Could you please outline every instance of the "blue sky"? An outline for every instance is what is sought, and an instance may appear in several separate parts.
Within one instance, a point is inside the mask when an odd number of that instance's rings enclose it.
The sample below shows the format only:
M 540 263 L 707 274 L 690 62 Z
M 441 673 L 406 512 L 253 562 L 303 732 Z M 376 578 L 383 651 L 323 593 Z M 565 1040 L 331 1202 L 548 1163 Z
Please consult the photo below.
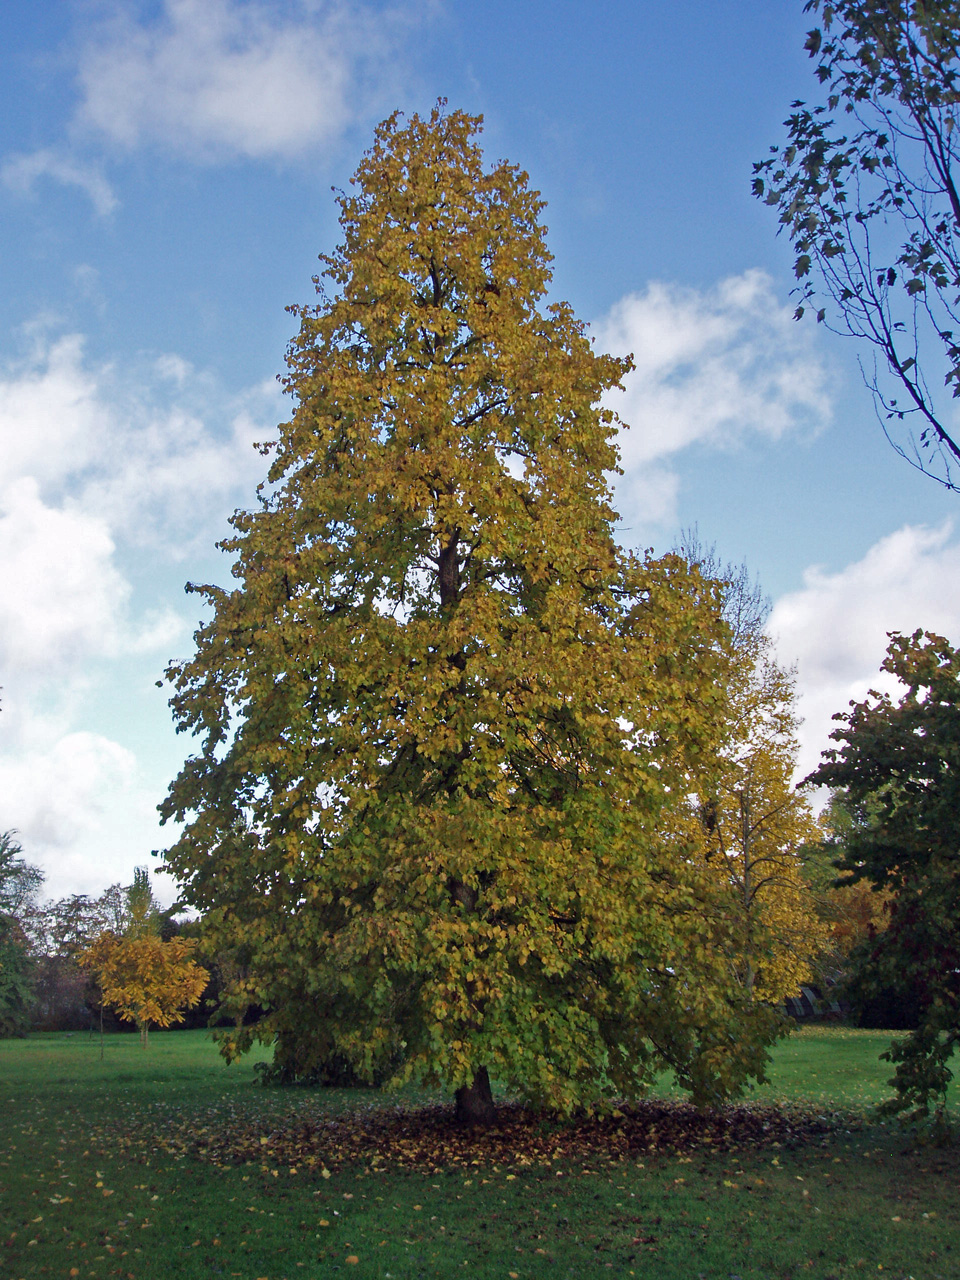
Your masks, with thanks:
M 332 186 L 345 186 L 378 121 L 395 109 L 427 112 L 438 97 L 485 116 L 485 151 L 521 164 L 545 198 L 556 296 L 568 299 L 606 349 L 634 352 L 638 367 L 616 407 L 632 429 L 621 439 L 625 473 L 616 490 L 625 543 L 665 549 L 692 523 L 725 560 L 746 561 L 775 602 L 771 626 L 783 662 L 796 663 L 804 724 L 801 765 L 814 766 L 834 713 L 875 683 L 888 629 L 926 626 L 960 639 L 956 498 L 908 468 L 884 443 L 850 345 L 791 317 L 791 256 L 770 212 L 750 197 L 751 164 L 779 139 L 790 101 L 815 95 L 801 0 L 637 0 L 605 3 L 425 0 L 339 4 L 310 0 L 7 1 L 0 12 L 0 829 L 18 827 L 27 856 L 47 869 L 49 893 L 94 892 L 131 872 L 165 841 L 154 810 L 190 744 L 174 735 L 159 678 L 168 659 L 188 654 L 198 601 L 182 592 L 186 580 L 225 581 L 228 567 L 213 549 L 232 509 L 249 504 L 265 464 L 250 442 L 268 438 L 285 410 L 275 382 L 294 323 L 285 306 L 310 300 L 317 255 L 338 241 Z

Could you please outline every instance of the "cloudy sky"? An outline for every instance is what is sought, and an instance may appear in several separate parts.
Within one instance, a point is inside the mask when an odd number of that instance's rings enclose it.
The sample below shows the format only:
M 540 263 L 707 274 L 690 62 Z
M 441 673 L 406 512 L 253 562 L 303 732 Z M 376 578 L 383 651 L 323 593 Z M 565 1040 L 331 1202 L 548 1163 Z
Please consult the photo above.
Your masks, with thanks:
M 316 256 L 338 242 L 332 187 L 346 184 L 378 121 L 395 109 L 427 112 L 438 97 L 484 115 L 487 154 L 521 163 L 546 199 L 557 297 L 567 297 L 607 350 L 634 353 L 637 367 L 617 408 L 629 424 L 617 497 L 627 544 L 667 549 L 693 523 L 723 559 L 748 563 L 774 601 L 771 623 L 783 660 L 797 663 L 803 715 L 802 768 L 815 765 L 834 714 L 875 682 L 887 630 L 928 627 L 960 639 L 958 500 L 908 468 L 885 444 L 849 345 L 790 316 L 791 258 L 769 212 L 750 197 L 751 164 L 779 139 L 789 102 L 814 93 L 801 0 L 610 0 L 602 6 L 579 0 L 142 0 L 5 0 L 0 20 L 0 829 L 18 828 L 27 857 L 47 869 L 49 893 L 94 892 L 130 874 L 167 840 L 154 811 L 190 745 L 174 734 L 159 677 L 169 659 L 189 654 L 198 605 L 183 584 L 228 578 L 214 544 L 235 507 L 249 505 L 265 462 L 252 448 L 284 414 L 276 383 L 294 324 L 284 307 L 311 299 Z

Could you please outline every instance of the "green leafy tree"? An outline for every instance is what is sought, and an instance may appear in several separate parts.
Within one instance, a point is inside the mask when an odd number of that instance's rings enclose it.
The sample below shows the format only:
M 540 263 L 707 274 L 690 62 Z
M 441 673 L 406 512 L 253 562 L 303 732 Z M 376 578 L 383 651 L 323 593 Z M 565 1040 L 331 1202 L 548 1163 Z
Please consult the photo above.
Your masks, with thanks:
M 159 935 L 161 930 L 161 912 L 155 898 L 150 884 L 149 873 L 146 867 L 136 867 L 134 871 L 133 883 L 127 888 L 125 895 L 125 905 L 124 934 L 129 937 L 136 937 L 148 935 Z
M 42 870 L 25 862 L 22 856 L 22 847 L 17 839 L 15 831 L 0 832 L 0 913 L 6 916 L 19 917 L 32 906 L 37 893 L 45 878 Z
M 899 679 L 907 690 L 898 701 L 874 692 L 837 718 L 844 723 L 832 735 L 843 746 L 829 751 L 810 781 L 837 789 L 850 810 L 869 806 L 870 821 L 858 824 L 846 835 L 840 867 L 853 883 L 864 880 L 891 894 L 888 925 L 855 954 L 865 992 L 886 988 L 910 991 L 916 1003 L 917 1029 L 892 1045 L 885 1057 L 896 1064 L 891 1110 L 944 1123 L 946 1092 L 952 1074 L 948 1063 L 960 1037 L 960 851 L 956 819 L 960 808 L 960 653 L 939 635 L 918 631 L 909 637 L 893 633 L 883 669 Z
M 28 1027 L 34 987 L 34 965 L 22 919 L 32 908 L 34 898 L 44 878 L 42 870 L 25 862 L 22 856 L 22 849 L 14 831 L 0 832 L 0 1037 L 24 1034 Z
M 33 965 L 22 929 L 13 917 L 2 917 L 0 921 L 0 1037 L 23 1036 L 29 1027 L 31 1006 L 33 1001 L 34 981 Z
M 788 142 L 755 166 L 754 193 L 775 208 L 794 245 L 799 317 L 811 306 L 820 321 L 866 344 L 869 354 L 863 370 L 890 442 L 911 464 L 957 492 L 960 451 L 949 394 L 960 395 L 960 198 L 958 193 L 960 0 L 808 0 L 804 9 L 821 15 L 821 25 L 809 32 L 806 44 L 827 100 L 816 106 L 795 102 L 787 122 Z
M 684 812 L 694 765 L 709 761 L 723 707 L 716 680 L 728 634 L 713 590 L 679 556 L 641 560 L 616 547 L 606 475 L 617 468 L 614 415 L 598 406 L 630 364 L 595 352 L 567 303 L 542 304 L 551 277 L 538 196 L 515 165 L 484 166 L 476 118 L 437 107 L 430 119 L 386 120 L 339 204 L 343 243 L 324 263 L 319 304 L 295 309 L 301 327 L 287 355 L 294 416 L 281 427 L 260 510 L 234 515 L 234 589 L 198 588 L 213 610 L 191 659 L 170 668 L 178 727 L 202 736 L 161 810 L 186 825 L 166 857 L 216 949 L 240 948 L 245 972 L 233 990 L 231 1012 L 260 1004 L 264 1018 L 225 1037 L 225 1053 L 243 1052 L 255 1037 L 274 1044 L 279 1069 L 302 1077 L 339 1058 L 363 1079 L 419 1079 L 453 1089 L 462 1119 L 485 1122 L 493 1113 L 490 1076 L 563 1113 L 608 1093 L 637 1094 L 668 1064 L 701 1101 L 721 1100 L 762 1068 L 774 1021 L 742 998 L 724 958 L 731 931 L 723 896 L 697 866 Z

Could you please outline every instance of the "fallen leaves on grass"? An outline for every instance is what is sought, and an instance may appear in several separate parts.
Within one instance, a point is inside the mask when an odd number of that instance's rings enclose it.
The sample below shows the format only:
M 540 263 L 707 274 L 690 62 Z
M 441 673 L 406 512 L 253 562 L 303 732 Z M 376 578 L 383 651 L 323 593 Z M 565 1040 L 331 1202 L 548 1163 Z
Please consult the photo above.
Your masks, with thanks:
M 566 1163 L 618 1162 L 654 1152 L 674 1153 L 696 1149 L 729 1150 L 805 1143 L 858 1123 L 856 1117 L 838 1113 L 828 1115 L 797 1107 L 740 1105 L 704 1114 L 680 1101 L 644 1101 L 610 1113 L 563 1124 L 514 1103 L 500 1106 L 496 1123 L 485 1129 L 469 1129 L 456 1124 L 451 1107 L 438 1105 L 412 1109 L 369 1106 L 332 1118 L 305 1118 L 304 1109 L 272 1118 L 267 1134 L 256 1123 L 236 1124 L 237 1116 L 172 1116 L 158 1124 L 156 1119 L 128 1130 L 129 1146 L 160 1150 L 175 1157 L 192 1157 L 219 1164 L 254 1164 L 271 1173 L 282 1167 L 294 1167 L 326 1177 L 347 1165 L 362 1163 L 372 1169 L 471 1170 L 479 1166 L 514 1169 L 526 1166 Z

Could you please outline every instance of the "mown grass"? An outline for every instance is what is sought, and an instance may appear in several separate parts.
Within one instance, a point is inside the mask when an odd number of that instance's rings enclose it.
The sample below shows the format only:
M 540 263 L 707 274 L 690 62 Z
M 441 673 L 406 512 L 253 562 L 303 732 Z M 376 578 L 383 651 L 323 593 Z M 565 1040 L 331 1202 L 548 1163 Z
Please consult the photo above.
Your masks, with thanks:
M 365 1091 L 262 1090 L 254 1084 L 253 1062 L 224 1068 L 205 1033 L 154 1034 L 145 1053 L 134 1036 L 108 1036 L 103 1063 L 95 1037 L 48 1035 L 0 1044 L 0 1275 L 15 1280 L 44 1275 L 74 1280 L 233 1277 L 274 1280 L 341 1275 L 388 1278 L 466 1276 L 489 1280 L 616 1275 L 675 1280 L 796 1280 L 883 1276 L 935 1280 L 960 1277 L 960 1156 L 918 1144 L 896 1127 L 851 1121 L 833 1132 L 794 1144 L 727 1151 L 644 1151 L 639 1159 L 558 1161 L 549 1166 L 483 1162 L 468 1170 L 427 1166 L 421 1173 L 352 1163 L 324 1178 L 320 1170 L 263 1163 L 225 1166 L 165 1150 L 163 1126 L 237 1126 L 263 1133 L 292 1111 L 314 1119 L 398 1101 Z M 805 1028 L 778 1049 L 772 1080 L 755 1098 L 862 1115 L 886 1093 L 889 1066 L 876 1060 L 890 1038 L 882 1033 Z

